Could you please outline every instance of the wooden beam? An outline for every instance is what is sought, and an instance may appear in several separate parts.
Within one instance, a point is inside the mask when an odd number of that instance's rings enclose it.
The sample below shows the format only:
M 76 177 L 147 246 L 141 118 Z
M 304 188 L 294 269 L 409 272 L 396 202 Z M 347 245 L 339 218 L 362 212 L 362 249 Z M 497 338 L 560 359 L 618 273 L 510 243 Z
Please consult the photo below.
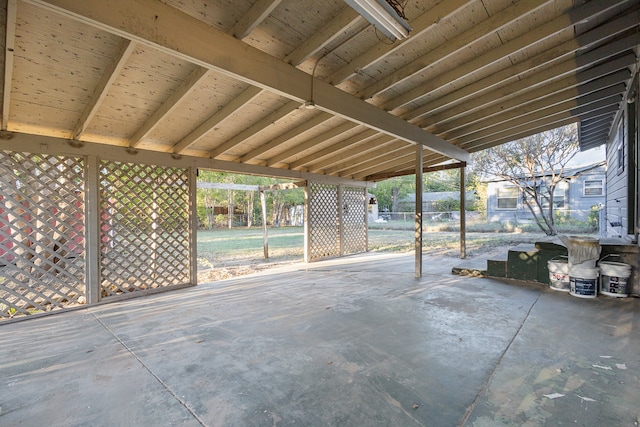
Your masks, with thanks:
M 260 196 L 261 208 L 263 228 L 263 248 L 264 258 L 267 259 L 269 258 L 268 241 L 268 235 L 267 216 L 266 197 L 264 191 L 260 191 Z
M 165 117 L 177 107 L 181 101 L 194 91 L 196 87 L 207 75 L 209 70 L 198 66 L 187 78 L 162 104 L 136 132 L 129 140 L 130 147 L 134 148 L 138 146 L 147 135 L 152 132 L 161 121 Z
M 347 151 L 343 151 L 321 160 L 313 162 L 307 169 L 309 171 L 318 172 L 323 170 L 328 167 L 336 167 L 344 169 L 360 162 L 365 162 L 372 151 L 383 149 L 393 143 L 398 141 L 386 135 L 382 135 L 372 139 L 367 138 L 366 140 L 357 143 Z
M 254 86 L 250 86 L 222 108 L 215 113 L 186 136 L 173 147 L 173 152 L 179 154 L 195 143 L 204 136 L 216 126 L 235 112 L 262 94 L 263 90 Z
M 323 149 L 312 153 L 289 164 L 289 169 L 295 170 L 314 162 L 317 162 L 328 156 L 339 154 L 343 151 L 353 147 L 354 148 L 359 144 L 379 134 L 372 130 L 368 129 L 360 133 Z
M 117 35 L 152 47 L 171 55 L 278 94 L 301 104 L 309 100 L 310 76 L 306 73 L 232 37 L 217 30 L 209 25 L 166 4 L 153 0 L 112 0 L 108 2 L 101 0 L 24 0 L 30 3 L 56 12 Z M 469 153 L 428 132 L 385 111 L 318 79 L 314 79 L 314 101 L 317 108 L 413 144 L 421 144 L 431 150 L 452 158 L 465 161 L 469 159 Z
M 415 156 L 415 208 L 415 225 L 414 229 L 415 235 L 415 278 L 422 278 L 422 258 L 423 224 L 422 207 L 423 184 L 423 177 L 422 173 L 423 167 L 423 146 L 417 146 Z
M 210 157 L 215 158 L 221 155 L 239 145 L 247 139 L 255 135 L 269 126 L 273 125 L 287 116 L 299 108 L 300 104 L 295 101 L 289 101 L 288 103 L 282 106 L 257 122 L 237 134 L 227 141 L 210 151 Z
M 615 86 L 611 86 L 580 96 L 573 90 L 557 93 L 534 102 L 524 104 L 518 108 L 514 108 L 493 116 L 487 120 L 476 122 L 469 126 L 463 127 L 451 132 L 447 132 L 443 135 L 449 140 L 458 142 L 463 138 L 468 138 L 484 134 L 489 134 L 508 129 L 528 121 L 536 120 L 550 115 L 565 111 L 569 111 L 579 106 L 589 104 L 611 96 L 617 95 L 621 97 L 627 87 L 621 83 Z
M 260 186 L 256 185 L 237 184 L 231 183 L 221 183 L 201 182 L 197 182 L 197 188 L 212 189 L 230 190 L 245 191 L 260 191 Z
M 639 39 L 634 35 L 587 53 L 582 60 L 585 64 L 583 71 L 576 72 L 576 66 L 575 59 L 566 61 L 556 66 L 540 72 L 532 74 L 525 78 L 472 99 L 467 102 L 438 113 L 421 121 L 420 125 L 436 132 L 439 125 L 453 122 L 455 127 L 459 123 L 466 124 L 472 121 L 472 113 L 478 117 L 494 114 L 494 112 L 502 110 L 502 106 L 509 104 L 507 108 L 549 93 L 580 85 L 608 73 L 612 73 L 625 68 L 635 63 L 635 55 L 628 54 L 592 68 L 588 67 L 597 63 L 611 56 L 612 50 L 615 54 L 625 52 Z
M 266 165 L 271 167 L 280 164 L 293 157 L 320 144 L 337 137 L 356 128 L 358 125 L 351 122 L 346 122 L 341 125 L 334 127 L 328 131 L 321 134 L 282 152 L 283 153 L 278 154 L 267 160 Z
M 47 136 L 10 132 L 6 140 L 0 139 L 0 150 L 6 150 L 72 156 L 92 155 L 105 159 L 122 162 L 142 162 L 159 166 L 182 167 L 191 167 L 240 174 L 280 178 L 299 181 L 304 180 L 332 184 L 341 184 L 358 187 L 370 187 L 376 184 L 351 179 L 276 168 L 238 163 L 184 155 L 178 156 L 172 153 L 162 152 L 140 149 L 132 150 L 127 146 L 108 145 L 88 142 L 72 143 L 67 139 Z
M 432 130 L 446 127 L 448 136 L 454 129 L 470 128 L 479 122 L 490 123 L 500 121 L 499 117 L 508 112 L 528 105 L 530 109 L 543 108 L 549 105 L 578 97 L 582 94 L 627 81 L 632 76 L 628 69 L 624 69 L 594 80 L 581 78 L 581 74 L 570 76 L 555 82 L 549 82 L 525 93 L 510 97 L 504 92 L 491 92 L 496 103 L 490 102 L 491 97 L 486 98 L 490 105 L 485 105 L 479 108 L 474 108 L 475 102 L 469 101 L 469 113 L 452 120 L 446 120 L 439 122 L 440 126 L 430 126 Z M 609 62 L 597 67 L 599 72 L 590 72 L 589 76 L 606 74 L 613 68 Z M 635 55 L 627 55 L 629 60 Z
M 120 74 L 130 56 L 135 48 L 135 43 L 125 39 L 121 45 L 119 50 L 114 59 L 105 70 L 101 79 L 95 88 L 91 98 L 85 107 L 73 131 L 73 139 L 79 140 L 102 104 L 106 97 L 110 88 L 116 79 Z
M 259 186 L 260 191 L 268 191 L 287 190 L 306 187 L 307 185 L 307 181 L 300 181 L 296 182 L 284 183 L 264 186 Z
M 7 131 L 10 114 L 11 95 L 13 75 L 14 54 L 17 11 L 17 0 L 7 0 L 6 21 L 5 29 L 4 68 L 3 94 L 2 109 L 2 118 L 1 131 Z
M 459 169 L 460 173 L 460 207 L 459 211 L 460 215 L 460 222 L 459 226 L 460 230 L 460 258 L 465 260 L 466 256 L 466 192 L 465 167 L 462 167 Z
M 425 97 L 434 90 L 439 89 L 460 79 L 470 74 L 478 72 L 486 67 L 506 58 L 534 45 L 538 42 L 585 21 L 593 19 L 611 9 L 628 0 L 612 0 L 605 2 L 590 2 L 583 4 L 556 18 L 529 31 L 524 34 L 485 53 L 432 79 L 413 90 L 408 91 L 384 104 L 383 108 L 389 111 L 393 111 L 407 104 Z
M 637 24 L 639 17 L 637 11 L 626 15 L 622 18 L 611 22 L 579 35 L 575 38 L 551 48 L 535 56 L 493 73 L 488 76 L 446 94 L 430 99 L 428 103 L 420 107 L 411 110 L 401 115 L 401 117 L 414 123 L 419 123 L 418 119 L 422 116 L 432 116 L 448 108 L 468 102 L 471 98 L 498 86 L 505 86 L 527 77 L 529 73 L 538 74 L 538 70 L 543 72 L 548 66 L 547 64 L 557 63 L 563 57 L 568 60 L 575 57 L 579 50 L 589 49 L 592 45 L 629 28 Z
M 349 63 L 332 74 L 328 79 L 333 85 L 337 85 L 372 65 L 383 60 L 388 56 L 402 47 L 409 39 L 404 39 L 397 43 L 390 44 L 386 40 L 382 41 L 356 58 L 349 61 Z M 411 21 L 412 30 L 411 39 L 418 37 L 436 25 L 443 19 L 445 19 L 454 14 L 459 10 L 467 5 L 468 0 L 447 0 L 439 3 L 415 19 Z
M 257 0 L 246 14 L 241 17 L 231 30 L 231 34 L 240 40 L 246 37 L 269 16 L 272 11 L 280 4 L 282 0 Z
M 349 7 L 345 7 L 342 12 L 331 21 L 325 25 L 310 38 L 300 45 L 295 50 L 285 57 L 284 61 L 296 66 L 302 63 L 317 53 L 332 42 L 343 33 L 364 20 L 355 10 Z
M 357 96 L 364 98 L 370 98 L 407 80 L 425 69 L 449 58 L 454 54 L 474 43 L 485 38 L 494 36 L 494 34 L 515 21 L 533 13 L 553 0 L 542 1 L 538 0 L 522 0 L 515 3 L 471 27 L 446 42 L 439 45 L 432 50 L 423 54 L 405 66 L 377 81 L 365 89 L 358 92 Z M 531 38 L 526 42 L 531 44 Z
M 361 148 L 357 154 L 348 158 L 340 156 L 343 160 L 340 162 L 333 162 L 329 167 L 325 167 L 324 172 L 330 175 L 341 173 L 347 170 L 352 171 L 357 171 L 361 168 L 366 167 L 381 160 L 392 160 L 395 155 L 394 153 L 400 150 L 409 149 L 410 145 L 396 140 L 390 140 L 382 144 L 374 144 L 372 141 L 364 145 L 372 148 L 366 151 Z M 313 170 L 317 167 L 314 165 Z
M 380 181 L 400 176 L 413 175 L 415 172 L 415 167 L 410 169 L 406 169 L 401 171 L 385 173 L 381 173 L 373 175 L 367 177 L 367 180 L 376 181 Z M 423 173 L 428 173 L 446 170 L 465 168 L 467 164 L 466 162 L 456 162 L 442 165 L 432 166 L 423 166 Z
M 299 125 L 287 131 L 276 137 L 267 143 L 257 147 L 241 157 L 239 161 L 244 163 L 254 159 L 263 154 L 278 147 L 280 145 L 295 137 L 300 135 L 324 123 L 333 118 L 333 116 L 327 113 L 321 112 L 320 114 L 315 116 Z

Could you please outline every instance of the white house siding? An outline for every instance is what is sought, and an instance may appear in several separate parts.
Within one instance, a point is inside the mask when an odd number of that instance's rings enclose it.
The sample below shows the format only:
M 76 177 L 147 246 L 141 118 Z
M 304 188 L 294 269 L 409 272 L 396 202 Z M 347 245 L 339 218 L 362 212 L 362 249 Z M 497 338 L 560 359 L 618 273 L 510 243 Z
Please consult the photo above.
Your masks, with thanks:
M 629 178 L 627 161 L 629 152 L 626 135 L 627 130 L 626 121 L 622 116 L 613 126 L 613 136 L 607 144 L 607 181 L 606 204 L 606 237 L 623 237 L 627 236 L 629 232 L 628 225 L 628 194 L 627 187 Z

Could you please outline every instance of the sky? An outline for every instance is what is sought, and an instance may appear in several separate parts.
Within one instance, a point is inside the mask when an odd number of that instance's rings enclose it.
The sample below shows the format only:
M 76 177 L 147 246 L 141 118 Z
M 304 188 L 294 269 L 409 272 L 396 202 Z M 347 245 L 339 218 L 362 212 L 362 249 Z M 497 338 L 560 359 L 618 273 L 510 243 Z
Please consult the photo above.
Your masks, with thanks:
M 570 161 L 569 165 L 573 166 L 590 164 L 596 162 L 605 160 L 606 152 L 606 147 L 607 146 L 603 145 L 586 151 L 581 151 Z

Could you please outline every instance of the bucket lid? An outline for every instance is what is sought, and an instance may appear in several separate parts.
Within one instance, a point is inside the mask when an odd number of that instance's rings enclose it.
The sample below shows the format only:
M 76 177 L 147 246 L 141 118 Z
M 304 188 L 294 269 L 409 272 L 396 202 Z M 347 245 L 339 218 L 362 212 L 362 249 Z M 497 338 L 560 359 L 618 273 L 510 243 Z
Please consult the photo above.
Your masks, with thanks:
M 617 262 L 607 261 L 601 261 L 599 264 L 603 275 L 611 276 L 624 277 L 631 275 L 631 266 L 627 264 Z
M 570 276 L 574 277 L 583 278 L 597 278 L 599 274 L 599 268 L 588 268 L 577 266 L 569 266 L 569 272 Z

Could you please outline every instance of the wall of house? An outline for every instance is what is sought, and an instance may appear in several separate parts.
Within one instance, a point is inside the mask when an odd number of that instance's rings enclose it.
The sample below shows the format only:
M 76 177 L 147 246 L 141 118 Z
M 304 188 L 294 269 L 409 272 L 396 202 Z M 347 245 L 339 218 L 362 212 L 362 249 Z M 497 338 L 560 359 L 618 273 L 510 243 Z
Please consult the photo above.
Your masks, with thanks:
M 624 237 L 629 234 L 628 221 L 629 210 L 628 207 L 629 201 L 627 187 L 629 183 L 629 174 L 628 165 L 629 147 L 627 135 L 627 126 L 626 114 L 622 114 L 613 126 L 612 136 L 606 146 L 607 168 L 606 215 L 606 237 Z
M 583 221 L 587 220 L 593 206 L 597 206 L 605 203 L 605 194 L 595 195 L 585 195 L 585 181 L 596 180 L 603 180 L 603 194 L 606 186 L 606 169 L 604 165 L 585 172 L 576 177 L 571 178 L 567 183 L 558 185 L 555 191 L 556 197 L 564 192 L 564 207 L 555 211 L 568 215 L 573 219 Z M 489 182 L 487 188 L 487 218 L 489 222 L 508 221 L 516 225 L 522 223 L 533 221 L 533 216 L 522 200 L 522 194 L 519 193 L 516 208 L 498 208 L 498 192 L 503 188 L 514 187 L 510 183 L 502 181 L 497 182 Z
M 606 166 L 600 166 L 584 173 L 577 177 L 572 179 L 568 189 L 567 202 L 567 207 L 570 213 L 571 218 L 582 220 L 587 220 L 594 206 L 604 205 L 605 201 L 606 173 Z M 589 194 L 591 191 L 585 191 L 585 183 L 588 181 L 602 181 L 601 194 Z

